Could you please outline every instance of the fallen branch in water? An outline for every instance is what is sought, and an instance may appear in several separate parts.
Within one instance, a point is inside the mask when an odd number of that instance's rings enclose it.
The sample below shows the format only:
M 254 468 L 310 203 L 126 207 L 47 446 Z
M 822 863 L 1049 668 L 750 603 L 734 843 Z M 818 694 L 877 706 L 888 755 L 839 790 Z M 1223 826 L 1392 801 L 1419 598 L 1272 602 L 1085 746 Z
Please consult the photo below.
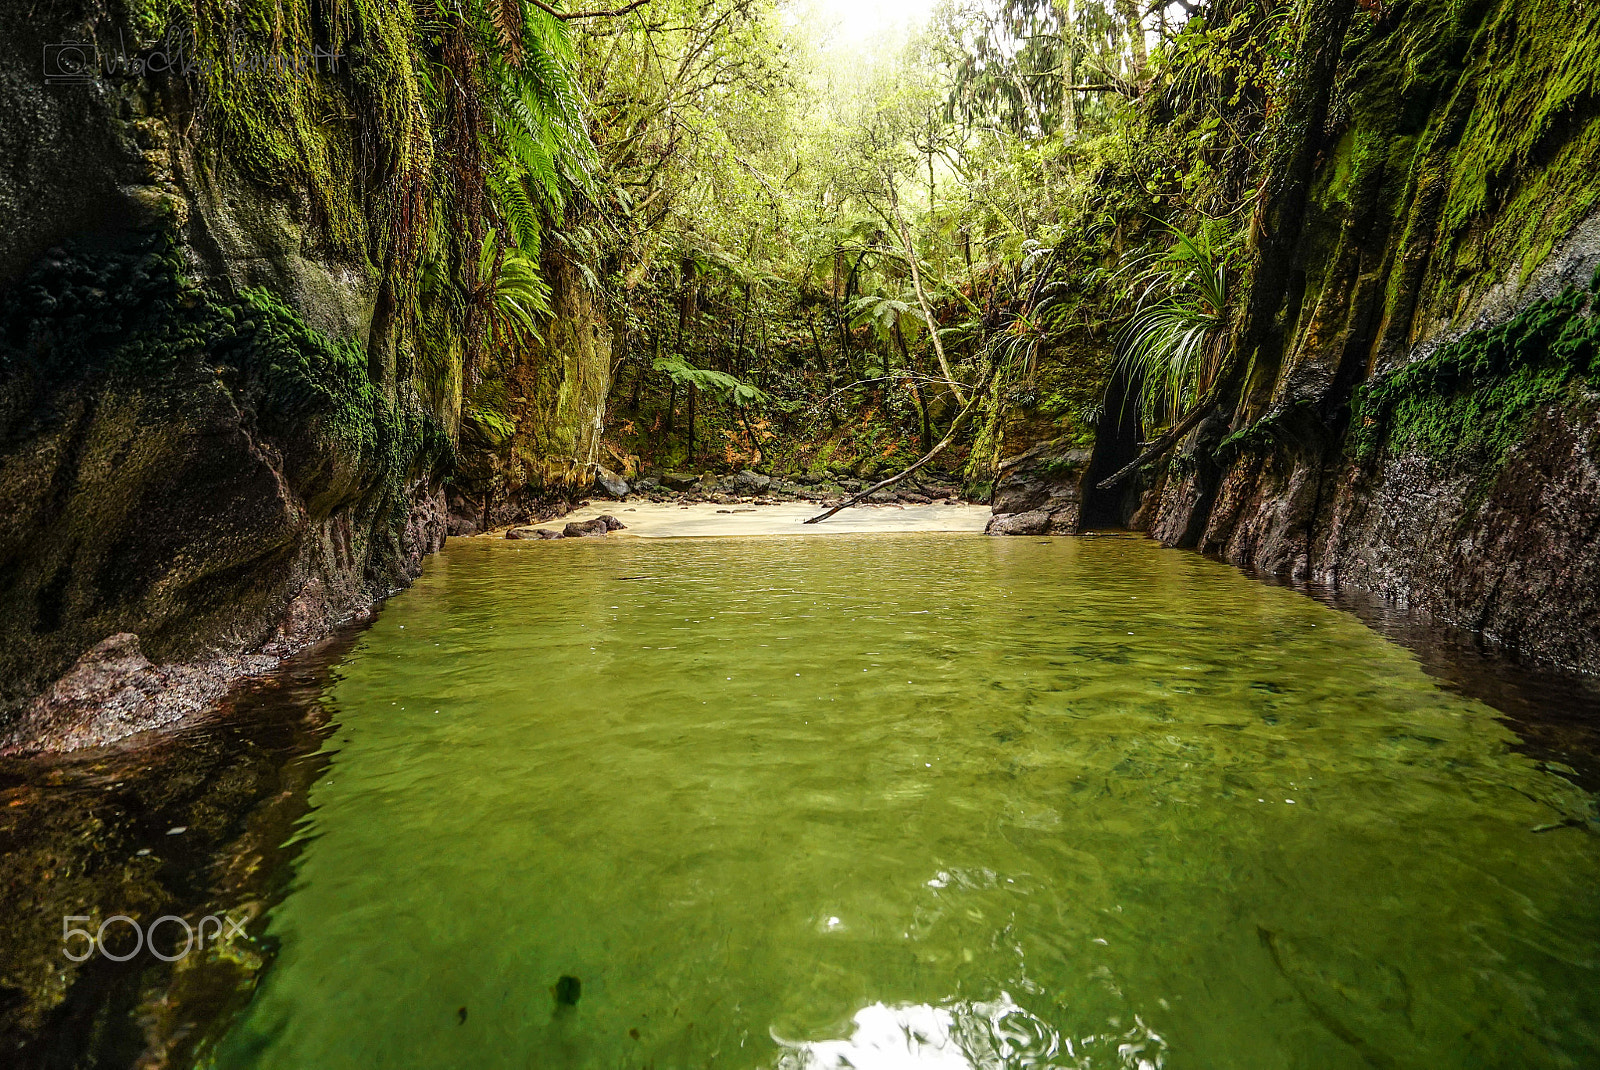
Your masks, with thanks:
M 952 443 L 978 408 L 990 383 L 991 376 L 997 365 L 991 364 L 965 408 L 960 412 L 944 438 L 920 459 L 899 473 L 860 492 L 827 511 L 803 522 L 807 524 L 818 523 L 859 502 L 873 493 L 898 483 L 926 465 Z

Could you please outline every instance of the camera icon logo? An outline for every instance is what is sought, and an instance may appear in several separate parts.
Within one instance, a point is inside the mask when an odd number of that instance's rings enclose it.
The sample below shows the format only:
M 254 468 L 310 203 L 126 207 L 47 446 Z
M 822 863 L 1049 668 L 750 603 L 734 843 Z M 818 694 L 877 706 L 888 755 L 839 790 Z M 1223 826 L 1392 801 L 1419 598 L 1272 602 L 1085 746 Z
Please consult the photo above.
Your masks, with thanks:
M 82 84 L 90 82 L 94 75 L 96 51 L 92 44 L 81 42 L 61 42 L 44 46 L 42 68 L 46 84 Z

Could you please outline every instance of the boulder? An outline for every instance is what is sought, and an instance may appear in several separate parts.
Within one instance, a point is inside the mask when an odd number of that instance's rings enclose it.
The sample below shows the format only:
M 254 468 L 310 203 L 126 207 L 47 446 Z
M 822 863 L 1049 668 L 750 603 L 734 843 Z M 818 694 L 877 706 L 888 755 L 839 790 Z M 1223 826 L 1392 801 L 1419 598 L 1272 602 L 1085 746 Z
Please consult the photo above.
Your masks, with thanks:
M 986 527 L 985 534 L 998 536 L 1005 535 L 1039 535 L 1048 533 L 1052 515 L 1042 509 L 1026 512 L 1013 514 L 1007 513 L 993 516 Z
M 607 514 L 596 518 L 600 521 L 605 522 L 609 531 L 623 530 L 627 527 L 621 520 L 614 516 Z
M 898 502 L 900 499 L 900 495 L 894 491 L 889 489 L 884 489 L 868 494 L 865 500 L 872 503 L 879 504 L 886 504 Z
M 595 474 L 595 485 L 597 489 L 615 499 L 625 498 L 629 492 L 629 484 L 619 475 L 602 466 L 597 466 Z
M 563 529 L 563 537 L 571 538 L 586 537 L 605 537 L 611 529 L 606 516 L 585 522 L 569 522 Z
M 986 529 L 986 535 L 1065 535 L 1078 534 L 1081 508 L 1075 503 L 1057 504 L 1056 509 L 1038 509 L 1017 513 L 999 514 L 992 517 Z
M 505 537 L 512 540 L 531 540 L 558 539 L 564 537 L 561 533 L 548 529 L 529 527 L 515 527 L 508 530 Z
M 1000 477 L 995 486 L 991 507 L 995 514 L 1020 514 L 1039 510 L 1058 515 L 1067 507 L 1078 508 L 1081 504 L 1081 481 L 1090 461 L 1090 453 L 1080 449 L 1064 449 L 1052 442 L 1042 444 L 1019 455 L 1002 460 Z
M 923 494 L 912 492 L 905 492 L 900 495 L 900 500 L 904 502 L 915 504 L 928 504 L 932 501 L 929 497 Z
M 691 489 L 702 478 L 697 474 L 678 472 L 666 472 L 661 475 L 660 482 L 669 489 L 676 491 L 683 491 Z
M 733 476 L 732 481 L 737 489 L 756 493 L 765 492 L 773 482 L 771 477 L 757 473 L 749 469 L 745 469 Z

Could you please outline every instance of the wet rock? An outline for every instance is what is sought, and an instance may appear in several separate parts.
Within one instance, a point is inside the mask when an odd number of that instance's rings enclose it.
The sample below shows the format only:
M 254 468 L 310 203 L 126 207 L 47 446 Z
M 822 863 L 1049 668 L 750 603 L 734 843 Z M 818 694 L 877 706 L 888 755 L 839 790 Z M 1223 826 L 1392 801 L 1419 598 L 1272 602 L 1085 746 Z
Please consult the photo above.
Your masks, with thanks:
M 618 518 L 609 514 L 605 514 L 597 518 L 599 521 L 603 521 L 607 526 L 608 530 L 613 531 L 626 529 L 626 525 Z
M 39 750 L 63 751 L 106 744 L 210 709 L 223 699 L 234 679 L 269 671 L 280 663 L 277 658 L 264 655 L 219 658 L 209 662 L 157 666 L 144 656 L 136 634 L 119 633 L 105 639 L 81 656 L 68 672 L 26 707 L 10 738 L 0 745 L 0 753 Z
M 570 522 L 564 527 L 562 535 L 567 538 L 592 537 L 605 537 L 611 529 L 606 517 L 601 517 L 585 522 Z
M 894 491 L 886 489 L 884 490 L 876 491 L 868 495 L 865 500 L 872 503 L 879 504 L 886 504 L 895 503 L 900 500 L 900 495 Z
M 529 527 L 516 527 L 508 530 L 505 537 L 511 540 L 535 540 L 558 539 L 563 537 L 562 533 L 548 529 Z
M 1051 514 L 1043 509 L 1014 514 L 999 514 L 992 517 L 985 530 L 986 535 L 1038 535 L 1047 533 L 1051 522 Z
M 904 502 L 915 504 L 929 504 L 932 500 L 926 495 L 914 492 L 905 492 L 900 495 L 900 500 Z
M 625 498 L 629 492 L 629 484 L 619 475 L 602 466 L 597 466 L 595 474 L 595 484 L 596 488 L 613 498 L 618 499 Z

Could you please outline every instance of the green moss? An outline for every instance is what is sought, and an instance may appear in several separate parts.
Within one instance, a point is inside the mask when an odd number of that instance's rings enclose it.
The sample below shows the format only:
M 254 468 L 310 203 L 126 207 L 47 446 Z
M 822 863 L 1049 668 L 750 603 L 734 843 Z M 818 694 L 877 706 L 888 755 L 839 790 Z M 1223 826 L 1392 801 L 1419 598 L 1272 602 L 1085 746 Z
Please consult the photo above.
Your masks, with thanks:
M 1357 392 L 1350 445 L 1357 459 L 1370 462 L 1387 449 L 1406 448 L 1440 459 L 1465 459 L 1494 469 L 1526 434 L 1532 420 L 1545 406 L 1562 398 L 1574 381 L 1600 382 L 1600 316 L 1594 315 L 1592 294 L 1571 286 L 1555 297 L 1537 302 L 1500 326 L 1467 334 L 1423 360 L 1367 384 Z
M 320 8 L 306 0 L 134 0 L 129 14 L 136 31 L 152 37 L 192 38 L 194 70 L 191 76 L 204 120 L 202 146 L 221 153 L 247 177 L 270 188 L 300 192 L 323 242 L 346 255 L 366 258 L 403 288 L 413 263 L 417 197 L 429 179 L 433 145 L 423 107 L 412 5 L 360 0 Z
M 367 486 L 392 488 L 426 470 L 436 471 L 450 459 L 448 441 L 436 422 L 413 403 L 396 405 L 368 377 L 364 352 L 357 343 L 334 341 L 311 327 L 272 294 L 258 289 L 231 298 L 185 277 L 174 245 L 165 237 L 130 252 L 91 255 L 53 254 L 40 263 L 15 290 L 0 321 L 0 376 L 33 375 L 44 381 L 102 375 L 111 391 L 164 391 L 178 396 L 194 388 L 197 375 L 219 379 L 266 434 L 285 441 L 314 440 L 330 442 L 366 475 Z
M 1229 466 L 1242 455 L 1269 452 L 1281 443 L 1295 441 L 1297 428 L 1304 428 L 1317 421 L 1316 402 L 1311 399 L 1302 399 L 1289 406 L 1275 410 L 1225 438 L 1212 450 L 1211 457 L 1220 466 Z

